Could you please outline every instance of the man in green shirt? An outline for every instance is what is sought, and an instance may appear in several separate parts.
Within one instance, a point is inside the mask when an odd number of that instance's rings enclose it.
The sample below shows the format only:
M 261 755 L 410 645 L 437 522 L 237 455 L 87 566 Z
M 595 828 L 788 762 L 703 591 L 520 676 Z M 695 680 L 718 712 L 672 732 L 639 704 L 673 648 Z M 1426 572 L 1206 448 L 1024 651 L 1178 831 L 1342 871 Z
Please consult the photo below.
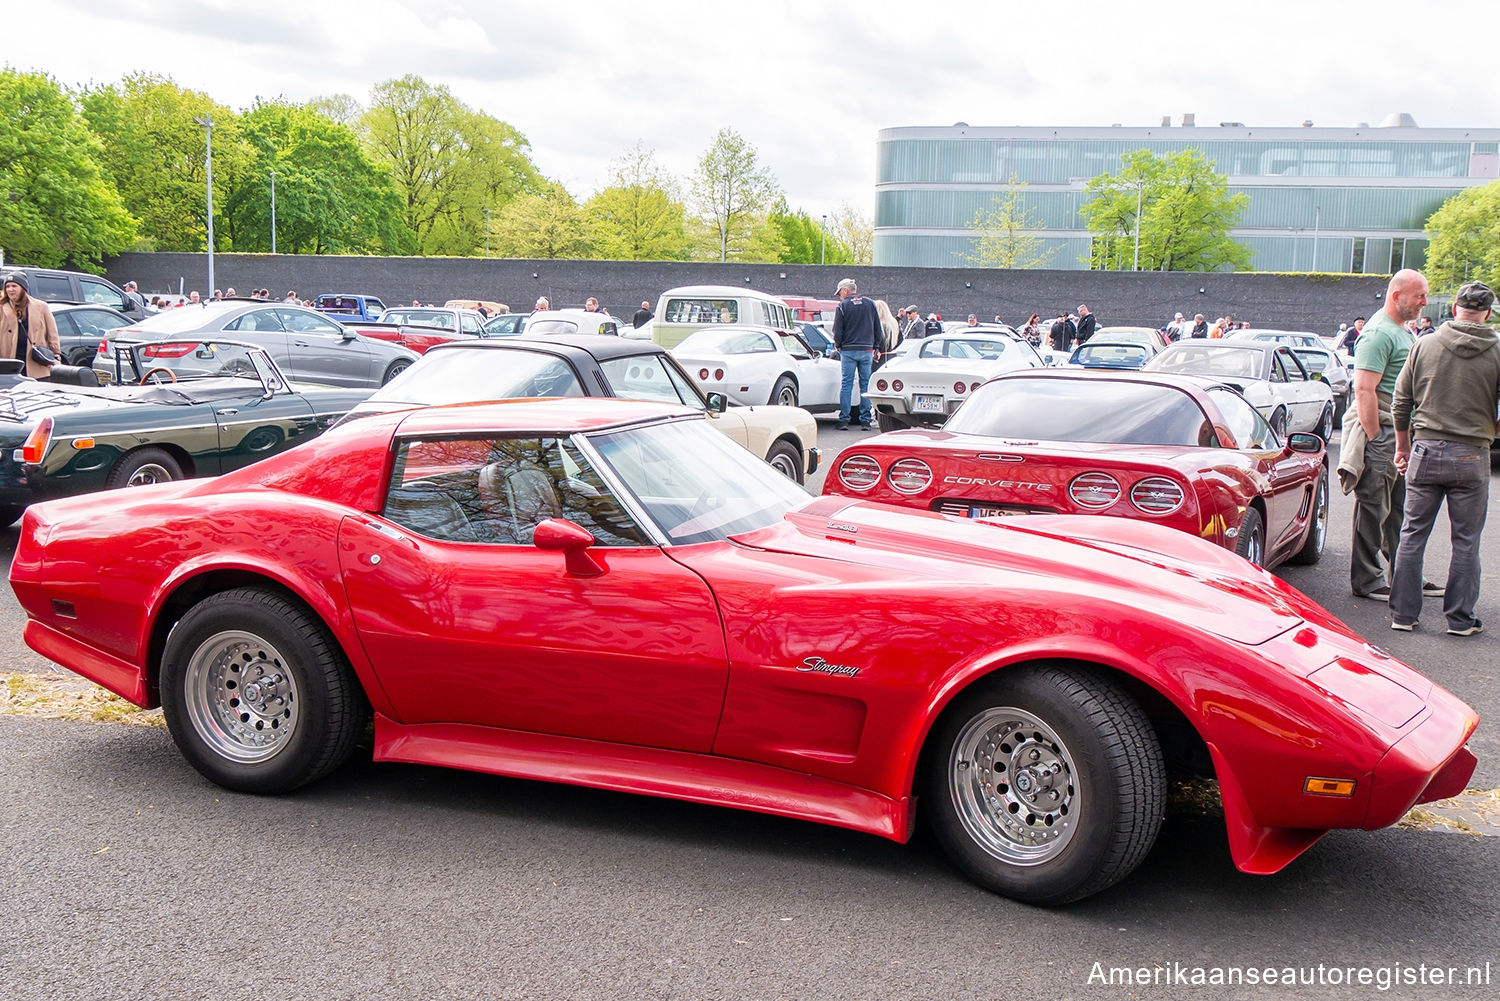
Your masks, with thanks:
M 1355 502 L 1351 562 L 1351 585 L 1355 595 L 1387 602 L 1391 596 L 1386 568 L 1393 563 L 1399 541 L 1405 493 L 1404 481 L 1394 462 L 1395 440 L 1392 412 L 1392 399 L 1397 379 L 1415 339 L 1405 325 L 1416 318 L 1427 301 L 1428 282 L 1417 270 L 1403 269 L 1390 278 L 1382 310 L 1366 323 L 1355 347 L 1353 387 L 1356 417 L 1365 437 L 1363 469 L 1354 487 Z M 1424 595 L 1441 596 L 1444 589 L 1435 585 L 1423 584 Z

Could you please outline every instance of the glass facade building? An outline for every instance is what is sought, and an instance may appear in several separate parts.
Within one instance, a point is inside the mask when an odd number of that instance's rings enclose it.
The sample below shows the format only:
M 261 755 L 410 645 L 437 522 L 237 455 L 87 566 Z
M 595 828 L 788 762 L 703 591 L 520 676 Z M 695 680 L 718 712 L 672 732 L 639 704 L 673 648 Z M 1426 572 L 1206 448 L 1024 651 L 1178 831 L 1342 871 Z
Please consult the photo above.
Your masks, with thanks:
M 1231 123 L 1212 128 L 1188 125 L 1141 128 L 906 127 L 881 130 L 878 136 L 874 260 L 876 266 L 967 267 L 975 243 L 972 220 L 1003 194 L 1012 178 L 1024 183 L 1021 201 L 1049 255 L 1047 268 L 1086 269 L 1092 241 L 1081 214 L 1089 179 L 1118 170 L 1123 153 L 1146 148 L 1159 155 L 1195 148 L 1227 179 L 1230 192 L 1247 194 L 1248 203 L 1231 235 L 1252 251 L 1252 270 L 1387 274 L 1403 266 L 1421 267 L 1425 260 L 1427 218 L 1452 194 L 1500 177 L 1500 129 L 1432 129 L 1415 127 L 1406 116 L 1391 116 L 1403 125 L 1343 127 L 1251 128 Z

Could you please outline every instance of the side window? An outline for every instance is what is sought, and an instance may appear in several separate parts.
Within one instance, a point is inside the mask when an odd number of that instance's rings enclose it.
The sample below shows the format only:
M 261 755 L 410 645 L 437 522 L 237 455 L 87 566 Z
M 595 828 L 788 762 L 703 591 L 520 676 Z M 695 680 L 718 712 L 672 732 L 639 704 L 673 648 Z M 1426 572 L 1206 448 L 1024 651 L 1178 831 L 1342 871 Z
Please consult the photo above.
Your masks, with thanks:
M 1286 372 L 1283 367 L 1280 352 L 1272 356 L 1269 382 L 1282 383 L 1288 381 Z
M 459 314 L 460 328 L 461 332 L 472 334 L 477 336 L 480 333 L 481 325 L 477 317 L 467 313 Z
M 276 310 L 268 309 L 260 309 L 245 314 L 226 325 L 224 329 L 228 331 L 282 331 L 282 325 Z
M 1307 381 L 1308 376 L 1295 352 L 1288 349 L 1278 352 L 1278 357 L 1282 361 L 1287 381 L 1294 382 Z
M 54 312 L 54 318 L 60 335 L 73 335 L 91 333 L 77 322 L 77 311 L 61 312 Z
M 30 294 L 44 301 L 73 301 L 74 295 L 71 283 L 66 276 L 60 276 L 40 274 L 34 274 L 30 279 Z
M 341 335 L 342 329 L 335 323 L 318 314 L 309 311 L 288 309 L 277 309 L 275 311 L 281 322 L 288 331 L 300 333 L 312 333 L 334 335 Z
M 812 356 L 800 339 L 791 334 L 778 333 L 779 340 L 787 352 L 794 358 L 804 360 L 810 360 Z
M 118 307 L 125 299 L 123 293 L 102 282 L 81 277 L 79 281 L 83 301 Z
M 451 542 L 531 546 L 536 526 L 550 517 L 571 520 L 590 531 L 599 546 L 647 546 L 651 542 L 572 443 L 559 438 L 500 438 L 496 439 L 416 440 L 401 443 L 382 514 L 389 520 L 430 538 Z
M 1263 449 L 1277 444 L 1269 426 L 1257 410 L 1242 397 L 1227 388 L 1219 387 L 1210 387 L 1207 392 L 1220 411 L 1239 449 Z
M 601 361 L 600 366 L 614 394 L 621 398 L 634 400 L 684 404 L 701 409 L 702 405 L 694 392 L 682 384 L 682 377 L 663 353 L 628 356 Z

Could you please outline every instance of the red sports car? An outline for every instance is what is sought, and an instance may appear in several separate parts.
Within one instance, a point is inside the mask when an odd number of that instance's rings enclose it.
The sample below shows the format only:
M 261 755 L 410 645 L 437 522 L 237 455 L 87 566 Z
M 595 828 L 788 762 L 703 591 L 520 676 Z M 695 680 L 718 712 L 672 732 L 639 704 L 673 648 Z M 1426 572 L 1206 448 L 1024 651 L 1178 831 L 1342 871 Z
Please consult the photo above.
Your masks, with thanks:
M 700 411 L 606 398 L 574 398 L 444 407 L 371 416 L 219 479 L 139 487 L 101 506 L 93 496 L 39 503 L 26 511 L 11 572 L 31 648 L 144 706 L 162 704 L 173 740 L 199 772 L 228 788 L 274 794 L 322 777 L 350 756 L 373 711 L 374 757 L 630 791 L 826 822 L 904 842 L 922 810 L 956 864 L 984 886 L 1022 899 L 1055 904 L 1084 897 L 1125 877 L 1151 849 L 1163 814 L 1168 765 L 1218 777 L 1235 863 L 1248 872 L 1277 872 L 1331 828 L 1380 828 L 1417 803 L 1461 791 L 1477 763 L 1465 745 L 1478 720 L 1465 704 L 1364 641 L 1295 589 L 1220 548 L 1146 522 L 1084 517 L 970 521 L 837 497 L 814 497 L 711 427 Z
M 1305 432 L 1280 441 L 1253 406 L 1230 386 L 1196 376 L 1047 370 L 1010 374 L 986 382 L 938 431 L 903 430 L 868 438 L 844 449 L 833 462 L 823 491 L 974 518 L 1021 514 L 1099 514 L 1142 519 L 1198 535 L 1269 568 L 1287 561 L 1317 563 L 1325 544 L 1329 503 L 1329 466 L 1323 440 Z

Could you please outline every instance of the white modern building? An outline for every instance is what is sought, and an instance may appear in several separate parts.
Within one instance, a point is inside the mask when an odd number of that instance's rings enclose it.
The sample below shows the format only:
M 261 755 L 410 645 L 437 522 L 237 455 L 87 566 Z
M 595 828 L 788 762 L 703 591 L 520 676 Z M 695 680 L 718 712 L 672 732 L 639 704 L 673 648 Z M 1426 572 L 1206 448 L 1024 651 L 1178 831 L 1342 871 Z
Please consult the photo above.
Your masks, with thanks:
M 1419 128 L 1408 114 L 1393 114 L 1377 126 L 1260 128 L 1227 121 L 1214 127 L 1196 126 L 1192 114 L 1156 127 L 1039 128 L 1035 127 L 904 127 L 885 129 L 878 133 L 874 260 L 876 266 L 967 267 L 973 244 L 972 220 L 1004 193 L 1012 176 L 1024 183 L 1023 205 L 1040 223 L 1050 269 L 1087 269 L 1091 239 L 1080 211 L 1089 179 L 1119 170 L 1121 154 L 1143 147 L 1161 156 L 1195 147 L 1227 178 L 1230 193 L 1245 192 L 1249 203 L 1232 235 L 1252 251 L 1252 270 L 1389 273 L 1403 266 L 1421 267 L 1425 260 L 1425 221 L 1450 195 L 1500 177 L 1500 128 Z

